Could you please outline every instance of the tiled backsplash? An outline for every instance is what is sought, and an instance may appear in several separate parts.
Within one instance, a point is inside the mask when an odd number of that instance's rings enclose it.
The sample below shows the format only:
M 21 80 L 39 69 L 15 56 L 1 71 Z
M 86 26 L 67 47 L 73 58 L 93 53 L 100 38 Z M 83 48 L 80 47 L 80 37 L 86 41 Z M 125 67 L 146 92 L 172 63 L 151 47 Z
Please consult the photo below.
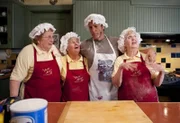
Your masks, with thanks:
M 157 63 L 161 63 L 167 71 L 175 71 L 175 70 L 180 68 L 180 43 L 170 43 L 160 42 L 156 42 L 152 40 L 148 40 L 148 41 L 146 41 L 146 43 L 145 43 L 141 42 L 143 43 L 142 47 L 146 46 L 146 44 L 148 42 L 148 44 L 150 44 L 156 47 L 155 48 L 155 49 L 157 53 L 157 55 L 156 59 Z

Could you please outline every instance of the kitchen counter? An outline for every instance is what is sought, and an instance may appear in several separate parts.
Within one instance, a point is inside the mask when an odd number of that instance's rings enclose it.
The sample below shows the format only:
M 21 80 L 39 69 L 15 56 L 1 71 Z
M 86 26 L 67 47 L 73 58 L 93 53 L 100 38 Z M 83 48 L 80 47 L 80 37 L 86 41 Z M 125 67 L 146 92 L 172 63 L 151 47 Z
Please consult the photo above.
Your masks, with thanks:
M 9 82 L 10 74 L 12 73 L 7 73 L 1 76 L 0 77 L 0 100 L 4 99 L 8 97 L 9 97 L 10 93 L 9 88 Z
M 163 84 L 159 87 L 157 87 L 158 92 L 158 96 L 164 96 L 168 97 L 170 101 L 175 102 L 180 102 L 180 95 L 179 97 L 180 89 L 180 80 L 177 81 L 173 83 L 167 84 Z
M 4 75 L 0 75 L 0 80 L 4 79 L 8 79 L 10 77 L 12 70 L 13 69 L 9 67 L 9 68 L 0 69 L 0 73 Z
M 11 74 L 12 73 L 7 73 L 5 74 L 0 76 L 0 80 L 9 78 Z
M 179 123 L 180 119 L 180 102 L 161 102 L 157 103 L 151 102 L 138 102 L 137 104 L 144 112 L 152 121 L 154 123 Z M 61 115 L 64 108 L 66 104 L 65 102 L 49 102 L 48 105 L 48 123 L 57 123 L 58 120 L 60 115 Z

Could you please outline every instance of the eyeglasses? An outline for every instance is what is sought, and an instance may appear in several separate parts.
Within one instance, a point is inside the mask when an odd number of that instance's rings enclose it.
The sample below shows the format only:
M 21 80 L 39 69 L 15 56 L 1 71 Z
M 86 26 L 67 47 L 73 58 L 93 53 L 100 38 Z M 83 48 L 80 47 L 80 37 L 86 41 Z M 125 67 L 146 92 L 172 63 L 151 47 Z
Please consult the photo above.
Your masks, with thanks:
M 43 38 L 52 39 L 56 38 L 53 36 L 50 36 L 46 37 L 41 37 Z

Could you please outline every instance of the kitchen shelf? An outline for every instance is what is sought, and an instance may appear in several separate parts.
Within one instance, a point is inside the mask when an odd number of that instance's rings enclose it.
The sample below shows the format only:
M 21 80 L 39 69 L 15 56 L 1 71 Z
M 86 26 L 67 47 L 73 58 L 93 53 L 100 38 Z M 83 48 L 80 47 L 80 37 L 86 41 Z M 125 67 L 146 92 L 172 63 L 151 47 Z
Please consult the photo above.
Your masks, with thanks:
M 28 11 L 25 6 L 20 2 L 16 0 L 0 0 L 0 18 L 1 22 L 0 23 L 0 27 L 3 27 L 3 29 L 0 28 L 0 32 L 6 32 L 7 34 L 7 35 L 2 33 L 0 39 L 1 42 L 4 42 L 0 44 L 0 48 L 21 48 L 24 46 L 24 42 L 25 36 L 27 36 L 25 31 L 26 27 L 26 20 L 25 22 L 26 16 L 25 17 L 27 11 L 28 13 Z M 4 31 L 1 31 L 2 30 Z M 4 41 L 1 41 L 2 40 Z
M 8 38 L 7 27 L 8 23 L 7 10 L 8 10 L 7 7 L 0 7 L 0 21 L 1 19 L 0 26 L 0 45 L 7 45 L 8 43 Z

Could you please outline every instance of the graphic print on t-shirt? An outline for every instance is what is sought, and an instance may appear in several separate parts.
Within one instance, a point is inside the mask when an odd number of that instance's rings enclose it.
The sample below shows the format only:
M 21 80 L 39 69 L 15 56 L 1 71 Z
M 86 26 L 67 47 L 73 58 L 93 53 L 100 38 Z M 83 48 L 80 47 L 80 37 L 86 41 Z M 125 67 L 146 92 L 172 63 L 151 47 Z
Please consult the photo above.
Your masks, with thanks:
M 111 75 L 113 71 L 113 64 L 112 66 L 113 61 L 111 60 L 98 60 L 98 68 L 97 68 L 99 72 L 98 75 L 99 82 L 100 81 L 112 82 L 111 81 Z

